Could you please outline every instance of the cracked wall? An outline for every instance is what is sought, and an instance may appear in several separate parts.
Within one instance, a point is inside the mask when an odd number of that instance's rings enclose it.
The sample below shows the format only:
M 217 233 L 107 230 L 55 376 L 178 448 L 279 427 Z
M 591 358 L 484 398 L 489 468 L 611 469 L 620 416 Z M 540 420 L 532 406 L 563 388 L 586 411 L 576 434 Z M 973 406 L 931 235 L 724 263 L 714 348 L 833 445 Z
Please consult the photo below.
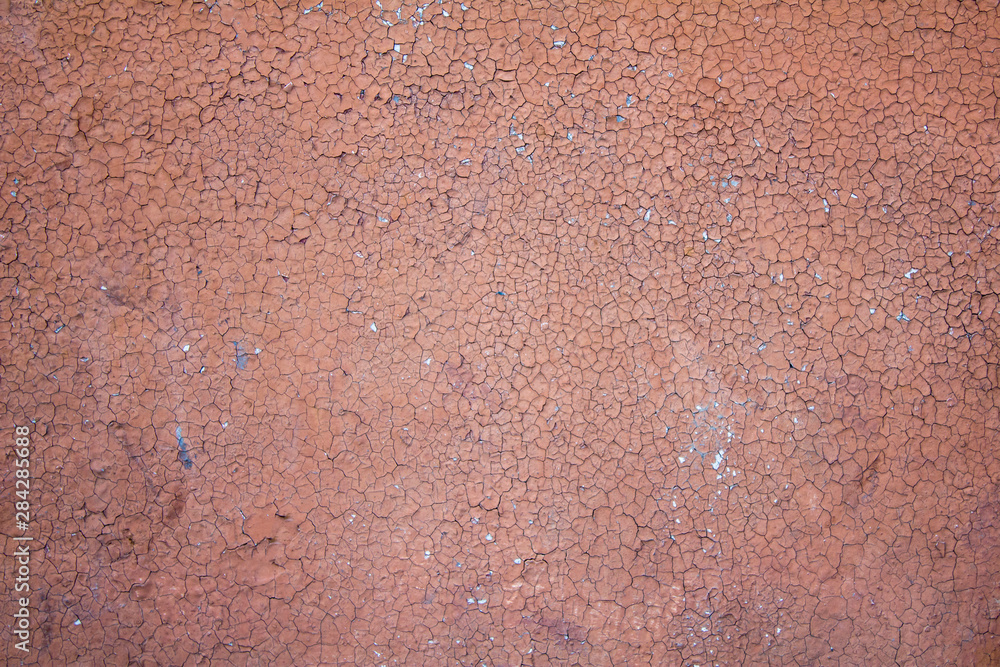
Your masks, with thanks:
M 12 2 L 0 8 L 0 211 L 0 346 L 5 432 L 33 421 L 35 549 L 33 664 L 511 665 L 996 664 L 1000 657 L 998 394 L 998 100 L 1000 25 L 996 2 L 629 3 L 491 2 Z

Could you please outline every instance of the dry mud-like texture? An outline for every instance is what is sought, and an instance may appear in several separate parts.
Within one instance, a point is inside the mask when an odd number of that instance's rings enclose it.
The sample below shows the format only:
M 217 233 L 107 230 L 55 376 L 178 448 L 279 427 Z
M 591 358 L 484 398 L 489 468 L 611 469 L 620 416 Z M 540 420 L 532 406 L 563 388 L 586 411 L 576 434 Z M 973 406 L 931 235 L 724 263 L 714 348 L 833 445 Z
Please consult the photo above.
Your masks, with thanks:
M 2 8 L 0 355 L 4 399 L 4 508 L 13 505 L 13 425 L 33 422 L 33 650 L 26 658 L 10 642 L 12 558 L 4 556 L 3 641 L 10 664 L 151 665 L 891 665 L 996 664 L 1000 651 L 998 249 L 1000 14 L 995 2 L 630 3 L 491 2 L 118 3 L 13 0 Z M 7 508 L 2 531 L 16 534 Z

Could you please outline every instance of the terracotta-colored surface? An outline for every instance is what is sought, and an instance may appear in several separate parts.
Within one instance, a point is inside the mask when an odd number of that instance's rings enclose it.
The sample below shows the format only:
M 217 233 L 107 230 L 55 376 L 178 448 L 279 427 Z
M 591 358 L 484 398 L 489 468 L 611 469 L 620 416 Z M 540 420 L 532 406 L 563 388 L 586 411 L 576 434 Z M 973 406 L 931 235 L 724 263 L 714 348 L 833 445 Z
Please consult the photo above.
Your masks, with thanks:
M 1000 13 L 995 2 L 630 3 L 459 2 L 82 2 L 13 0 L 0 8 L 0 254 L 4 535 L 13 535 L 13 426 L 34 422 L 32 653 L 13 650 L 12 541 L 4 537 L 2 633 L 8 664 L 83 665 L 791 665 L 996 665 L 1000 655 L 998 244 Z

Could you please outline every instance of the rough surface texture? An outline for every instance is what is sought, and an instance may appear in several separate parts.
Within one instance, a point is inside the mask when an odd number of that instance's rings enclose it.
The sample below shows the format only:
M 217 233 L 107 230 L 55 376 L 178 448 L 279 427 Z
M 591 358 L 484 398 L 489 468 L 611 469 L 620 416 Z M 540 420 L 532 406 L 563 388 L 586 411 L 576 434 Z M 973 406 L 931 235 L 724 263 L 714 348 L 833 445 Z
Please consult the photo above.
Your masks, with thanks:
M 995 2 L 617 3 L 521 2 L 184 3 L 11 1 L 0 6 L 0 276 L 3 435 L 33 421 L 34 663 L 63 665 L 332 664 L 385 665 L 997 664 L 999 643 L 998 263 L 1000 13 Z M 9 640 L 11 559 L 4 560 L 3 639 Z M 4 508 L 11 504 L 13 469 L 4 439 Z

